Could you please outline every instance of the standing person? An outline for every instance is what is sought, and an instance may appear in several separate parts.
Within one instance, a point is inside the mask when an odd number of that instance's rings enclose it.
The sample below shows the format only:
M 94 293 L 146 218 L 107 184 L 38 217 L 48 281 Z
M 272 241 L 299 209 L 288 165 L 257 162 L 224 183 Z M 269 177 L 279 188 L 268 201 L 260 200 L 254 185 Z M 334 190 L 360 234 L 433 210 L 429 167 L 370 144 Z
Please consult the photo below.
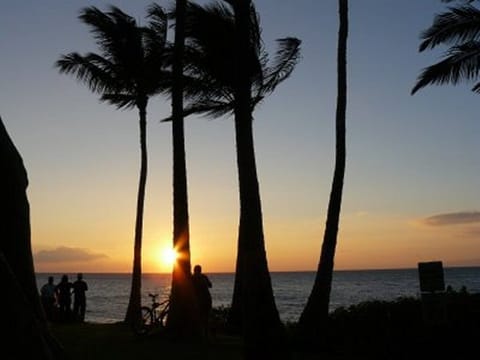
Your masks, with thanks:
M 47 283 L 42 286 L 40 290 L 41 300 L 42 304 L 47 320 L 53 321 L 54 317 L 55 304 L 56 300 L 56 296 L 54 280 L 54 276 L 49 276 Z
M 202 267 L 199 265 L 194 265 L 194 273 L 192 276 L 192 281 L 195 291 L 200 309 L 201 322 L 204 333 L 204 335 L 208 335 L 208 324 L 209 316 L 212 306 L 212 298 L 209 290 L 212 286 L 212 283 L 206 275 L 202 273 Z
M 74 316 L 76 320 L 83 322 L 85 318 L 86 304 L 86 294 L 85 294 L 88 289 L 88 285 L 83 279 L 83 274 L 78 272 L 77 276 L 77 280 L 73 284 L 74 303 L 73 308 Z
M 60 320 L 65 322 L 71 319 L 71 294 L 72 284 L 69 280 L 67 275 L 65 273 L 61 279 L 60 283 L 56 287 L 56 292 L 59 306 L 60 316 Z

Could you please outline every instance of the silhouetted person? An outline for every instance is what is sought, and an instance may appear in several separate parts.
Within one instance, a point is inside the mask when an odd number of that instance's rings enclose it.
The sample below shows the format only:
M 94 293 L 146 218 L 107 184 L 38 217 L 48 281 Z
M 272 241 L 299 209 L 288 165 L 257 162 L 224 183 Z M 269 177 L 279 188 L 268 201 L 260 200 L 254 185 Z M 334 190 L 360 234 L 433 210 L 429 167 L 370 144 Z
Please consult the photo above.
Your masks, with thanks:
M 86 304 L 86 292 L 88 289 L 87 283 L 83 279 L 83 274 L 78 272 L 77 276 L 77 280 L 73 284 L 73 289 L 74 301 L 73 310 L 75 319 L 83 322 L 85 318 Z
M 54 314 L 56 299 L 56 287 L 54 283 L 54 279 L 53 275 L 48 277 L 48 282 L 42 286 L 40 292 L 42 304 L 48 321 L 54 321 Z
M 194 273 L 192 276 L 192 281 L 198 302 L 200 310 L 201 324 L 205 335 L 209 334 L 208 333 L 208 324 L 209 316 L 212 306 L 212 300 L 211 295 L 209 290 L 212 286 L 212 283 L 206 275 L 202 273 L 202 267 L 199 265 L 194 265 Z
M 67 321 L 71 319 L 71 294 L 72 284 L 69 280 L 67 275 L 63 275 L 61 281 L 56 287 L 56 292 L 59 306 L 60 316 L 60 320 Z

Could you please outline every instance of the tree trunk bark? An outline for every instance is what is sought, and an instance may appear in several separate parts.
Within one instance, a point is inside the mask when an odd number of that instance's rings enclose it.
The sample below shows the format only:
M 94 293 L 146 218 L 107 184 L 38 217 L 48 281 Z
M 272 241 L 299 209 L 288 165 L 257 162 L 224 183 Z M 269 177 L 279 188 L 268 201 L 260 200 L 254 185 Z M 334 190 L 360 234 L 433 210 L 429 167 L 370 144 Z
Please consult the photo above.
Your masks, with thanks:
M 142 263 L 142 244 L 143 222 L 145 191 L 147 175 L 147 151 L 146 128 L 146 116 L 147 98 L 143 98 L 138 101 L 137 106 L 139 110 L 140 123 L 139 121 L 140 134 L 141 158 L 139 183 L 137 201 L 137 206 L 135 227 L 134 248 L 134 253 L 132 277 L 131 289 L 129 301 L 125 318 L 126 324 L 133 324 L 141 318 L 141 295 L 142 273 L 141 265 Z
M 28 184 L 28 177 L 21 157 L 9 136 L 0 117 L 0 265 L 0 282 L 4 289 L 0 298 L 0 306 L 3 310 L 0 328 L 2 335 L 2 354 L 9 358 L 65 359 L 65 354 L 59 343 L 55 340 L 49 330 L 40 300 L 36 280 L 32 253 L 31 249 L 30 216 L 29 204 L 26 192 Z
M 248 54 L 250 54 L 250 23 L 251 1 L 236 2 L 235 13 L 237 50 L 235 102 L 235 126 L 240 205 L 240 213 L 238 243 L 237 271 L 232 306 L 240 307 L 242 315 L 245 359 L 271 358 L 282 359 L 289 358 L 289 352 L 286 346 L 285 332 L 276 307 L 268 266 L 264 240 L 261 204 L 255 159 L 252 126 L 252 116 L 251 83 L 248 66 Z
M 313 288 L 306 305 L 299 319 L 299 331 L 303 339 L 317 339 L 324 331 L 328 320 L 330 297 L 334 264 L 334 260 L 337 241 L 338 229 L 341 208 L 346 159 L 346 115 L 347 93 L 347 71 L 346 67 L 348 26 L 348 0 L 339 0 L 339 23 L 337 60 L 338 74 L 337 82 L 338 86 L 336 117 L 336 160 L 328 209 L 326 225 L 319 264 Z
M 179 337 L 184 339 L 197 337 L 201 335 L 198 308 L 192 286 L 191 275 L 190 245 L 186 161 L 184 134 L 183 99 L 183 60 L 185 32 L 185 22 L 186 0 L 176 0 L 176 15 L 173 72 L 174 80 L 172 88 L 172 131 L 173 153 L 173 247 L 178 254 L 178 258 L 174 265 L 172 279 L 170 310 L 167 325 L 170 334 L 175 337 Z

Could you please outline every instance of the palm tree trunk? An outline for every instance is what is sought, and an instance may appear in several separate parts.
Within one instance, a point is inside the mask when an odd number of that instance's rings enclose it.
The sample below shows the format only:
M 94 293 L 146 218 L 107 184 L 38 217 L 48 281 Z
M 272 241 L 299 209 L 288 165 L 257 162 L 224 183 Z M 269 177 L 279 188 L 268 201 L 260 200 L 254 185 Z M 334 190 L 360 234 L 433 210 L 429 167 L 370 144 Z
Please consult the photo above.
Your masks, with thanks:
M 170 309 L 167 326 L 173 336 L 185 338 L 200 336 L 198 307 L 196 305 L 191 279 L 190 241 L 189 236 L 189 220 L 185 149 L 184 134 L 183 99 L 183 60 L 185 33 L 185 22 L 186 0 L 176 0 L 176 16 L 173 73 L 174 79 L 172 90 L 172 130 L 173 152 L 173 247 L 179 255 L 174 265 L 172 280 Z
M 346 158 L 346 146 L 345 142 L 346 132 L 347 77 L 346 69 L 348 23 L 348 0 L 339 0 L 339 20 L 338 47 L 337 59 L 338 75 L 338 88 L 336 118 L 336 159 L 325 230 L 320 259 L 313 288 L 306 305 L 299 319 L 299 329 L 302 337 L 314 338 L 320 334 L 325 328 L 328 318 L 331 288 L 339 221 L 341 208 Z
M 143 98 L 138 101 L 137 106 L 139 110 L 140 123 L 139 121 L 140 131 L 141 159 L 139 185 L 138 190 L 135 230 L 134 247 L 134 255 L 132 277 L 131 289 L 129 301 L 125 318 L 125 323 L 132 324 L 140 318 L 141 314 L 141 280 L 142 282 L 141 258 L 143 223 L 144 204 L 147 173 L 147 154 L 146 131 L 146 115 L 147 99 Z
M 236 111 L 235 120 L 237 148 L 237 159 L 240 194 L 240 218 L 238 242 L 238 251 L 236 281 L 237 291 L 239 291 L 241 301 L 239 305 L 242 312 L 243 332 L 246 359 L 253 359 L 273 357 L 277 359 L 288 358 L 288 352 L 285 348 L 284 330 L 276 306 L 268 267 L 264 241 L 260 195 L 256 171 L 252 129 L 252 120 L 250 114 Z
M 246 1 L 236 2 L 235 13 L 238 50 L 236 69 L 237 78 L 235 96 L 235 126 L 240 205 L 240 214 L 238 244 L 237 270 L 232 305 L 241 308 L 242 315 L 245 359 L 271 358 L 282 359 L 289 357 L 289 353 L 286 349 L 285 334 L 275 303 L 265 248 L 261 204 L 255 158 L 252 127 L 251 82 L 248 75 L 250 70 L 244 65 L 248 63 L 243 57 L 250 53 L 250 19 L 251 1 Z

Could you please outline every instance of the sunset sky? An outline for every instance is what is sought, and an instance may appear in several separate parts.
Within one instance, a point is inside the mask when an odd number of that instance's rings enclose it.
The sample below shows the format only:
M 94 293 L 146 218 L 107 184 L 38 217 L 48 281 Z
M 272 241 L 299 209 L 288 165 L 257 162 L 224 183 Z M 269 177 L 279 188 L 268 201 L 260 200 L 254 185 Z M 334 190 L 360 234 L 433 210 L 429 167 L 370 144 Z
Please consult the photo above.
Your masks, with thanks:
M 383 0 L 351 0 L 350 5 L 350 30 L 348 45 L 347 166 L 335 269 L 350 269 L 416 267 L 418 261 L 442 260 L 446 266 L 480 265 L 480 144 L 479 97 L 470 91 L 471 85 L 428 87 L 412 97 L 409 93 L 421 69 L 440 59 L 443 50 L 418 54 L 419 33 L 431 24 L 434 15 L 447 7 L 439 0 L 405 1 Z M 116 1 L 19 0 L 2 2 L 0 14 L 0 116 L 23 157 L 29 176 L 28 195 L 31 207 L 32 241 L 36 272 L 130 272 L 132 264 L 134 225 L 140 159 L 137 111 L 120 111 L 98 101 L 98 97 L 70 76 L 60 75 L 53 65 L 62 53 L 97 51 L 89 30 L 77 17 L 81 7 L 94 5 L 106 11 L 108 4 L 114 4 L 144 24 L 145 10 L 151 1 L 130 0 Z M 255 112 L 254 132 L 267 253 L 270 271 L 316 270 L 323 233 L 334 162 L 334 127 L 336 92 L 336 52 L 338 21 L 336 0 L 256 0 L 266 47 L 274 50 L 275 39 L 293 35 L 302 40 L 302 58 L 295 71 Z M 233 120 L 229 118 L 211 119 L 186 118 L 186 146 L 191 232 L 192 262 L 202 264 L 205 272 L 234 271 L 239 210 Z M 148 140 L 149 162 L 144 225 L 143 272 L 171 271 L 162 261 L 162 251 L 172 243 L 172 181 L 171 126 L 158 120 L 170 114 L 170 102 L 160 97 L 151 99 L 148 110 Z

